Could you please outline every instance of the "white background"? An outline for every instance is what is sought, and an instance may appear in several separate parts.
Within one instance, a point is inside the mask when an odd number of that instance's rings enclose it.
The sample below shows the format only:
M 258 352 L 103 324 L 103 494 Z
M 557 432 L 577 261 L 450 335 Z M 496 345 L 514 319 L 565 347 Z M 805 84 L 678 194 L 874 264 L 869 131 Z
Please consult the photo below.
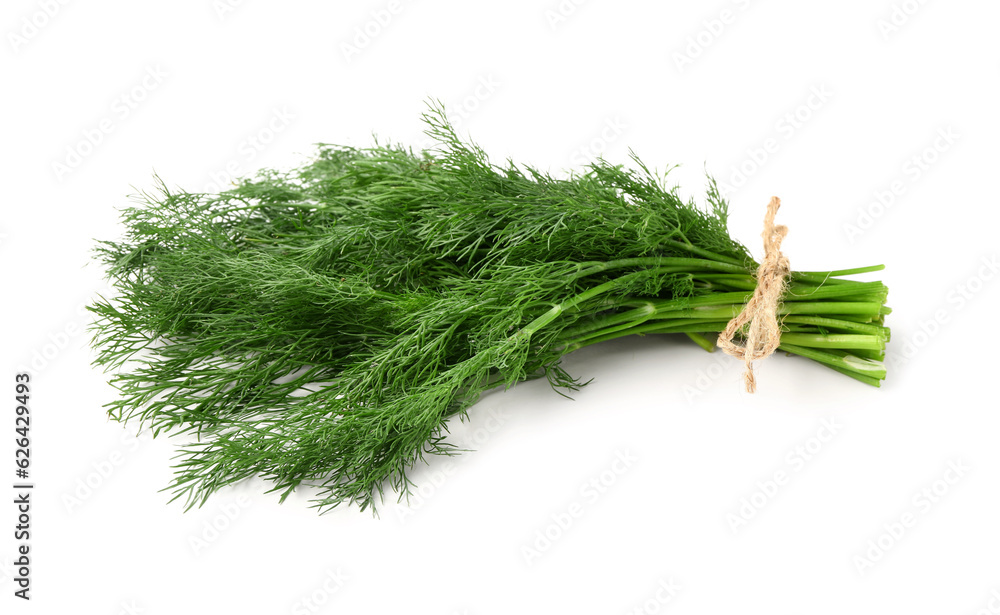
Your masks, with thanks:
M 992 593 L 1000 587 L 1000 415 L 996 401 L 995 335 L 997 242 L 998 84 L 997 3 L 906 0 L 650 2 L 380 0 L 350 3 L 185 0 L 166 3 L 7 0 L 2 11 L 3 190 L 0 243 L 3 410 L 0 443 L 0 611 L 49 613 L 615 613 L 973 613 L 1000 609 Z M 731 187 L 731 232 L 759 255 L 763 209 L 772 193 L 784 199 L 779 221 L 792 229 L 783 247 L 795 269 L 822 270 L 884 263 L 892 308 L 889 377 L 882 389 L 872 389 L 806 360 L 775 355 L 759 366 L 759 394 L 743 393 L 739 364 L 680 339 L 651 337 L 590 347 L 565 360 L 570 373 L 595 380 L 569 402 L 538 381 L 487 396 L 453 435 L 477 451 L 415 472 L 423 493 L 409 508 L 386 504 L 379 519 L 351 508 L 318 517 L 301 493 L 280 506 L 256 481 L 216 495 L 204 508 L 186 513 L 158 490 L 168 484 L 175 441 L 139 439 L 102 413 L 114 392 L 90 362 L 83 305 L 105 288 L 100 267 L 89 262 L 94 240 L 118 236 L 117 211 L 157 173 L 170 185 L 199 190 L 266 166 L 289 167 L 307 158 L 315 142 L 367 144 L 372 136 L 420 144 L 419 115 L 432 95 L 497 161 L 509 156 L 556 172 L 599 154 L 623 162 L 630 147 L 656 167 L 683 164 L 673 172 L 683 194 L 701 200 L 706 169 Z M 27 605 L 13 595 L 13 377 L 22 368 L 33 375 L 33 600 Z M 583 512 L 563 530 L 557 524 L 576 502 Z M 913 526 L 888 533 L 908 513 Z M 773 489 L 776 471 L 789 479 Z

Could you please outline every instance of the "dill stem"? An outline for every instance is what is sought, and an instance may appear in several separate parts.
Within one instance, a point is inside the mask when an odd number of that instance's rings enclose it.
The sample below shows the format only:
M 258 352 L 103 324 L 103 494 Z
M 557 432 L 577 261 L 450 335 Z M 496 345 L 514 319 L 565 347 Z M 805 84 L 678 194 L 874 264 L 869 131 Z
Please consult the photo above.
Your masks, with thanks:
M 685 332 L 685 335 L 699 346 L 708 352 L 714 352 L 716 347 L 715 343 L 702 335 L 694 332 Z
M 823 364 L 860 381 L 879 388 L 881 380 L 885 378 L 886 372 L 884 366 L 877 362 L 870 362 L 848 355 L 840 355 L 815 349 L 783 343 L 779 346 L 779 350 L 805 357 Z
M 744 270 L 748 270 L 746 264 L 734 258 L 724 256 L 696 246 L 686 242 L 682 242 L 675 240 L 667 240 L 660 243 L 685 250 L 716 262 L 734 265 Z M 754 262 L 754 271 L 758 265 Z
M 675 272 L 698 272 L 699 270 L 728 272 L 733 273 L 746 273 L 747 269 L 743 266 L 714 260 L 676 257 L 637 257 L 635 258 L 619 259 L 601 262 L 581 264 L 581 269 L 572 276 L 575 279 L 617 269 L 636 267 L 656 268 L 666 273 Z
M 518 331 L 518 335 L 527 337 L 554 321 L 559 315 L 574 308 L 585 301 L 611 291 L 628 283 L 632 278 L 641 275 L 648 275 L 650 272 L 640 271 L 618 277 L 591 288 L 561 303 L 554 306 Z M 672 267 L 656 267 L 650 273 L 671 273 L 684 270 L 674 266 Z M 619 263 L 623 261 L 609 261 L 609 263 Z M 657 260 L 673 260 L 671 259 L 653 259 Z
M 781 339 L 789 344 L 805 347 L 818 348 L 857 349 L 878 350 L 884 348 L 884 340 L 879 336 L 851 334 L 825 334 L 783 333 Z
M 889 336 L 889 329 L 880 325 L 869 324 L 831 318 L 807 315 L 790 315 L 783 318 L 783 323 L 792 324 L 803 324 L 832 329 L 840 329 L 873 335 L 883 335 L 888 342 Z

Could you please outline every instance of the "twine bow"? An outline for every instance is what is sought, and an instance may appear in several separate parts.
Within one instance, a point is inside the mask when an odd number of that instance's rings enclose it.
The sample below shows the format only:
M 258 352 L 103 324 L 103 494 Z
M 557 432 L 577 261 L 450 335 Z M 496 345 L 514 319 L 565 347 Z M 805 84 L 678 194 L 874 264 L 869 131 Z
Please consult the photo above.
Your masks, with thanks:
M 753 295 L 738 315 L 732 319 L 720 334 L 717 344 L 724 352 L 745 362 L 745 383 L 748 394 L 756 391 L 756 384 L 752 366 L 752 361 L 766 358 L 776 350 L 780 342 L 780 325 L 777 319 L 778 308 L 790 269 L 789 260 L 780 252 L 780 245 L 789 230 L 786 226 L 774 224 L 775 215 L 780 205 L 780 198 L 772 197 L 768 205 L 762 234 L 765 255 L 756 272 L 757 284 Z M 734 335 L 749 323 L 743 345 L 732 342 Z

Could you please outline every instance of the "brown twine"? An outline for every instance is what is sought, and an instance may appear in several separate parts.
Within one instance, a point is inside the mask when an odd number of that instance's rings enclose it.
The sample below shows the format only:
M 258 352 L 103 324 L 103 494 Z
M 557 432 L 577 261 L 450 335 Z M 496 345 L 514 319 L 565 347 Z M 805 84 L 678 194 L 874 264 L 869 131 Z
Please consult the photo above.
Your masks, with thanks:
M 745 361 L 745 380 L 747 393 L 755 393 L 756 385 L 752 367 L 752 361 L 765 358 L 776 350 L 780 341 L 780 325 L 777 319 L 777 311 L 790 269 L 789 260 L 780 252 L 780 245 L 789 230 L 786 226 L 774 224 L 775 215 L 780 205 L 780 198 L 772 197 L 768 205 L 762 233 L 765 255 L 756 272 L 757 284 L 753 295 L 740 313 L 729 322 L 726 328 L 719 336 L 717 344 L 725 353 Z M 743 345 L 737 344 L 732 341 L 737 332 L 749 322 Z

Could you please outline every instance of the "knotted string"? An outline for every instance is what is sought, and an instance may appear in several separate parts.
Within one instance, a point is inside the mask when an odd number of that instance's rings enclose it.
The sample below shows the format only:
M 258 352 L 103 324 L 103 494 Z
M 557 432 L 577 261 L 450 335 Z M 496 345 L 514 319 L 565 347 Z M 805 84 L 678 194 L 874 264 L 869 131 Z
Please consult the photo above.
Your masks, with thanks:
M 717 344 L 724 352 L 745 362 L 745 380 L 747 393 L 755 393 L 756 384 L 752 366 L 753 361 L 765 358 L 776 350 L 780 342 L 780 326 L 777 316 L 780 301 L 786 285 L 786 278 L 790 271 L 789 260 L 780 252 L 780 245 L 789 230 L 786 226 L 774 224 L 775 215 L 780 205 L 780 199 L 772 197 L 768 205 L 762 233 L 765 255 L 756 272 L 757 285 L 753 295 L 740 313 L 729 322 L 726 328 L 719 336 Z M 748 323 L 744 344 L 733 343 L 733 337 Z

